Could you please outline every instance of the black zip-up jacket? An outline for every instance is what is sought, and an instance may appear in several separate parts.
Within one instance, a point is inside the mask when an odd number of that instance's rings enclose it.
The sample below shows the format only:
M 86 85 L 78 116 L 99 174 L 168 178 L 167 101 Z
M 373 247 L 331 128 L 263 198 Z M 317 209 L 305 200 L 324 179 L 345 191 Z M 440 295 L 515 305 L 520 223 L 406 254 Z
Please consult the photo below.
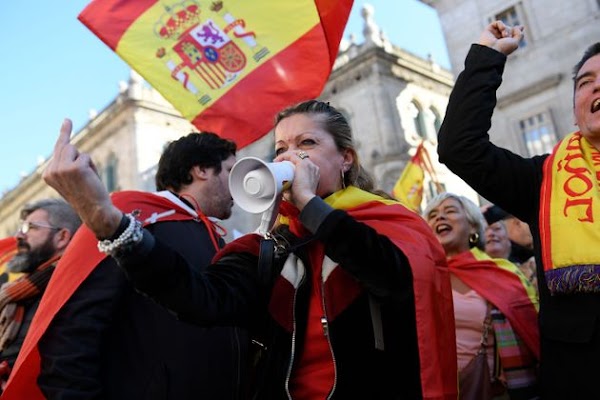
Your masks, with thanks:
M 299 220 L 314 233 L 314 239 L 325 244 L 325 254 L 358 280 L 365 289 L 334 319 L 328 322 L 328 334 L 336 369 L 336 380 L 330 399 L 364 398 L 375 399 L 422 399 L 412 278 L 411 270 L 403 253 L 387 238 L 368 226 L 355 220 L 343 211 L 330 209 L 320 198 L 314 198 L 303 210 Z M 144 231 L 144 238 L 134 251 L 121 255 L 118 260 L 136 287 L 170 309 L 176 311 L 180 318 L 199 324 L 219 325 L 232 323 L 250 327 L 267 348 L 259 363 L 254 394 L 256 399 L 287 399 L 290 372 L 302 348 L 312 279 L 309 272 L 302 278 L 292 296 L 275 306 L 287 308 L 294 316 L 294 330 L 286 329 L 265 311 L 277 286 L 277 282 L 267 289 L 257 273 L 258 258 L 255 252 L 236 252 L 225 255 L 203 273 L 198 273 L 191 269 L 186 261 L 159 240 Z M 370 296 L 380 305 L 385 351 L 376 349 L 373 330 L 374 325 L 369 303 Z M 309 243 L 294 250 L 292 257 L 298 257 L 311 270 L 307 254 Z M 290 257 L 277 258 L 273 266 L 273 276 L 278 276 L 284 261 Z
M 42 361 L 38 383 L 46 398 L 56 400 L 94 399 L 153 400 L 241 399 L 247 397 L 245 393 L 249 362 L 248 356 L 249 338 L 246 330 L 238 327 L 221 327 L 203 328 L 180 321 L 170 312 L 136 290 L 113 259 L 108 257 L 99 264 L 56 315 L 38 345 Z M 191 220 L 158 222 L 147 228 L 169 251 L 175 252 L 196 271 L 204 269 L 216 252 L 203 223 Z

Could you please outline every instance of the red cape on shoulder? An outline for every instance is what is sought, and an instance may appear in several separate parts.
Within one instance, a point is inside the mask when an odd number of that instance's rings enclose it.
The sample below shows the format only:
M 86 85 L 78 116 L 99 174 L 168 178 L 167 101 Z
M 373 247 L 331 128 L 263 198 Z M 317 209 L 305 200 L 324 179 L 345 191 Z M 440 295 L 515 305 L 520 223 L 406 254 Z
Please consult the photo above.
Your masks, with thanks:
M 39 341 L 56 314 L 93 270 L 107 256 L 97 250 L 97 237 L 83 224 L 73 238 L 58 264 L 48 285 L 30 327 L 5 389 L 2 395 L 2 400 L 41 400 L 45 398 L 37 384 L 37 378 L 40 372 L 40 357 L 37 346 Z M 195 218 L 186 211 L 167 199 L 150 193 L 131 191 L 125 191 L 112 194 L 113 203 L 121 210 L 127 213 L 136 210 L 140 211 L 138 218 L 143 221 L 164 212 L 171 212 L 160 217 L 160 221 L 173 220 L 187 220 Z

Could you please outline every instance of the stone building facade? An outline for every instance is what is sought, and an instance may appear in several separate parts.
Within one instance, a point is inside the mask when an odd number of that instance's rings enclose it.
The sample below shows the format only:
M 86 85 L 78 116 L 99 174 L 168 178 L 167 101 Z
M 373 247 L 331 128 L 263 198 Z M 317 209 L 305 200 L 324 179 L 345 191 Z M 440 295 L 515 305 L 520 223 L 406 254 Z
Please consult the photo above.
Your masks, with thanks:
M 588 46 L 600 40 L 600 0 L 581 0 L 571 1 L 549 0 L 420 0 L 436 9 L 439 16 L 447 45 L 453 71 L 455 75 L 462 71 L 465 57 L 471 44 L 478 40 L 480 33 L 489 22 L 499 19 L 511 25 L 525 25 L 525 40 L 517 51 L 509 56 L 504 75 L 504 81 L 498 93 L 498 104 L 493 117 L 490 135 L 494 143 L 525 156 L 548 153 L 558 140 L 574 130 L 572 69 Z
M 178 114 L 166 100 L 146 84 L 138 74 L 132 72 L 129 83 L 121 83 L 119 93 L 109 105 L 99 113 L 91 115 L 88 123 L 78 132 L 72 135 L 72 141 L 81 151 L 90 153 L 100 175 L 110 191 L 123 190 L 154 190 L 153 172 L 165 142 L 172 140 L 191 130 L 191 125 Z M 46 197 L 58 197 L 57 193 L 43 182 L 41 175 L 48 162 L 44 162 L 14 188 L 0 199 L 0 238 L 11 235 L 17 230 L 19 213 L 24 204 Z
M 390 193 L 406 163 L 421 140 L 425 140 L 440 180 L 448 190 L 462 193 L 474 198 L 475 194 L 463 182 L 437 163 L 436 148 L 436 132 L 442 120 L 453 83 L 452 73 L 433 62 L 402 50 L 388 41 L 384 33 L 376 24 L 372 7 L 366 6 L 361 10 L 364 21 L 363 40 L 359 45 L 353 37 L 342 41 L 339 55 L 329 80 L 321 96 L 322 100 L 329 101 L 346 115 L 353 130 L 361 162 L 374 176 L 380 188 Z M 109 190 L 154 190 L 154 173 L 159 156 L 165 143 L 189 132 L 194 129 L 159 94 L 152 89 L 136 74 L 132 73 L 130 82 L 121 85 L 120 92 L 113 102 L 98 114 L 93 116 L 85 127 L 75 135 L 73 141 L 82 151 L 90 153 Z M 24 203 L 57 194 L 40 180 L 44 163 L 0 200 L 0 237 L 13 234 L 18 224 L 18 212 Z M 259 216 L 247 214 L 234 206 L 234 214 L 224 225 L 232 238 L 234 230 L 244 234 L 258 227 Z M 267 136 L 240 151 L 237 158 L 252 155 L 267 160 L 272 159 L 274 143 L 272 135 Z M 433 193 L 431 184 L 426 181 L 425 202 Z

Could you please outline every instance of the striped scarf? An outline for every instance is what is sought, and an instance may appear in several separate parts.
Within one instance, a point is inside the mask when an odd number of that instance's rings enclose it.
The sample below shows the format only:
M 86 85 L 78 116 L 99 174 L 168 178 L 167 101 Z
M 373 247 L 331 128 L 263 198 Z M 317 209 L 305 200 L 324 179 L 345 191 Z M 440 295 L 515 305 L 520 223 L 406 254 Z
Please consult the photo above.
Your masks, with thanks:
M 21 326 L 25 312 L 25 301 L 39 296 L 43 293 L 49 281 L 59 257 L 60 256 L 56 256 L 42 264 L 33 272 L 25 275 L 15 281 L 6 283 L 0 287 L 0 352 L 5 350 L 15 339 Z
M 493 330 L 496 343 L 496 347 L 502 370 L 508 389 L 517 389 L 529 387 L 535 385 L 537 381 L 537 362 L 532 352 L 528 350 L 527 346 L 515 332 L 507 318 L 498 309 L 493 309 L 491 312 Z
M 600 253 L 598 249 L 600 234 L 597 223 L 600 219 L 600 152 L 591 145 L 579 132 L 574 132 L 557 144 L 553 152 L 544 162 L 543 179 L 540 200 L 540 235 L 542 247 L 542 258 L 547 285 L 552 294 L 559 294 L 585 292 L 600 292 Z

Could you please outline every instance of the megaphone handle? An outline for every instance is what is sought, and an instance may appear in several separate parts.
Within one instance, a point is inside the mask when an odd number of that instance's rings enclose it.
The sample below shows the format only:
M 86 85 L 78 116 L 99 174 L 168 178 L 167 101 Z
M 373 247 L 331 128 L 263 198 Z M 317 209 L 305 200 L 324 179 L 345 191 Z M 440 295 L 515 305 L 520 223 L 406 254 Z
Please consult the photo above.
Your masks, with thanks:
M 259 227 L 258 228 L 258 233 L 264 236 L 269 232 L 275 220 L 276 215 L 278 211 L 278 202 L 275 202 L 271 207 L 262 213 Z

